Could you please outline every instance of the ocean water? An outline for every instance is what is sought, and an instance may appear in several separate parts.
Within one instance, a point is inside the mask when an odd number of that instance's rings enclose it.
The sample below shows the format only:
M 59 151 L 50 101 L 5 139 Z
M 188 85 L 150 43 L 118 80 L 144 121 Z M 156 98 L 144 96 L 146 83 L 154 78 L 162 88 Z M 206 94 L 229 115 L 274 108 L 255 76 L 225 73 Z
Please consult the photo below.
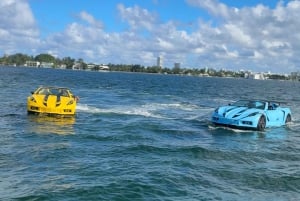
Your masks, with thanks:
M 290 200 L 295 201 L 300 199 L 300 83 L 290 81 L 256 80 L 200 77 L 131 73 L 107 72 L 91 72 L 63 70 L 7 67 L 0 67 L 0 200 L 36 201 L 45 200 L 120 200 L 267 200 Z M 285 101 L 292 111 L 292 123 L 284 127 L 267 129 L 265 132 L 245 131 L 213 127 L 209 122 L 210 116 L 215 108 L 242 98 L 258 98 Z M 68 86 L 80 99 L 75 117 L 69 119 L 27 115 L 26 100 L 29 93 L 41 85 Z

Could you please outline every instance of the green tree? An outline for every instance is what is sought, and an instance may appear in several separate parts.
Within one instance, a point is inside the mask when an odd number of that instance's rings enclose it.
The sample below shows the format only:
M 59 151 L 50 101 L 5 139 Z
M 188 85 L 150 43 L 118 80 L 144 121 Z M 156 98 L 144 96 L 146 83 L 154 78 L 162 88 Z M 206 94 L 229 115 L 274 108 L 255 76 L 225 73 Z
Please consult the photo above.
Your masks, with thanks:
M 151 67 L 147 67 L 147 68 L 146 72 L 149 73 L 160 73 L 161 71 L 161 67 L 157 66 L 153 66 Z
M 55 64 L 56 60 L 55 57 L 51 56 L 53 55 L 47 54 L 40 54 L 35 57 L 35 61 L 44 62 L 51 63 Z
M 80 63 L 80 68 L 85 70 L 86 68 L 87 70 L 87 65 L 82 58 L 79 58 L 77 61 L 77 63 Z
M 144 68 L 144 67 L 138 64 L 134 64 L 136 65 L 132 65 L 131 68 L 131 72 L 143 72 Z
M 29 56 L 24 54 L 18 53 L 17 54 L 11 55 L 7 57 L 6 57 L 4 62 L 9 65 L 12 64 L 16 64 L 17 66 L 21 66 L 25 64 L 27 62 L 25 61 L 32 60 L 32 57 Z
M 74 65 L 75 59 L 73 59 L 70 57 L 65 57 L 61 60 L 62 64 L 65 64 L 67 69 L 72 69 L 73 65 Z

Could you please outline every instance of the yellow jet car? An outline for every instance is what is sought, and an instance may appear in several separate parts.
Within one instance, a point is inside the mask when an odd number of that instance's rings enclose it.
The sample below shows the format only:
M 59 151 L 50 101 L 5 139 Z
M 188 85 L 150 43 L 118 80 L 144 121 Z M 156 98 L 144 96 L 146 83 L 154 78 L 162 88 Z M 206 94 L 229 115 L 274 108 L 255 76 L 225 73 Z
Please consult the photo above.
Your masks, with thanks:
M 64 87 L 46 87 L 42 86 L 37 89 L 33 92 L 32 91 L 32 95 L 27 98 L 27 110 L 29 114 L 40 114 L 55 115 L 70 116 L 75 115 L 76 109 L 76 103 L 77 103 L 79 99 L 78 97 L 73 95 L 69 89 Z

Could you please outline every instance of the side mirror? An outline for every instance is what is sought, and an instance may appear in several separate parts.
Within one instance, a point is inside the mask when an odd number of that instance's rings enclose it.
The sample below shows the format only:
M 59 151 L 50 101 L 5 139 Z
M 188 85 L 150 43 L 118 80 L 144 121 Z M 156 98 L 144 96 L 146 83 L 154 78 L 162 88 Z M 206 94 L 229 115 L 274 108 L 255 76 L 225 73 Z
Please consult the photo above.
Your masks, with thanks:
M 34 94 L 33 90 L 32 92 L 31 90 L 31 94 Z

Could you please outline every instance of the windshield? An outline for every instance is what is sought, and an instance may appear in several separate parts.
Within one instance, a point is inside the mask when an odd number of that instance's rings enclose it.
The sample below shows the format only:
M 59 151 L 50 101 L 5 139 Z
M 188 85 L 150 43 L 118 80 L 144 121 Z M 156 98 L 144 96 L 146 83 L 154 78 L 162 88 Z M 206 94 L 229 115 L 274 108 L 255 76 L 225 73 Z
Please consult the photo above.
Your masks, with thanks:
M 69 97 L 69 94 L 67 89 L 63 88 L 40 88 L 37 93 L 37 94 L 44 95 L 48 95 L 63 96 Z
M 236 102 L 230 105 L 233 105 L 231 106 L 245 107 L 252 108 L 261 109 L 265 109 L 265 102 L 253 100 L 240 100 Z

